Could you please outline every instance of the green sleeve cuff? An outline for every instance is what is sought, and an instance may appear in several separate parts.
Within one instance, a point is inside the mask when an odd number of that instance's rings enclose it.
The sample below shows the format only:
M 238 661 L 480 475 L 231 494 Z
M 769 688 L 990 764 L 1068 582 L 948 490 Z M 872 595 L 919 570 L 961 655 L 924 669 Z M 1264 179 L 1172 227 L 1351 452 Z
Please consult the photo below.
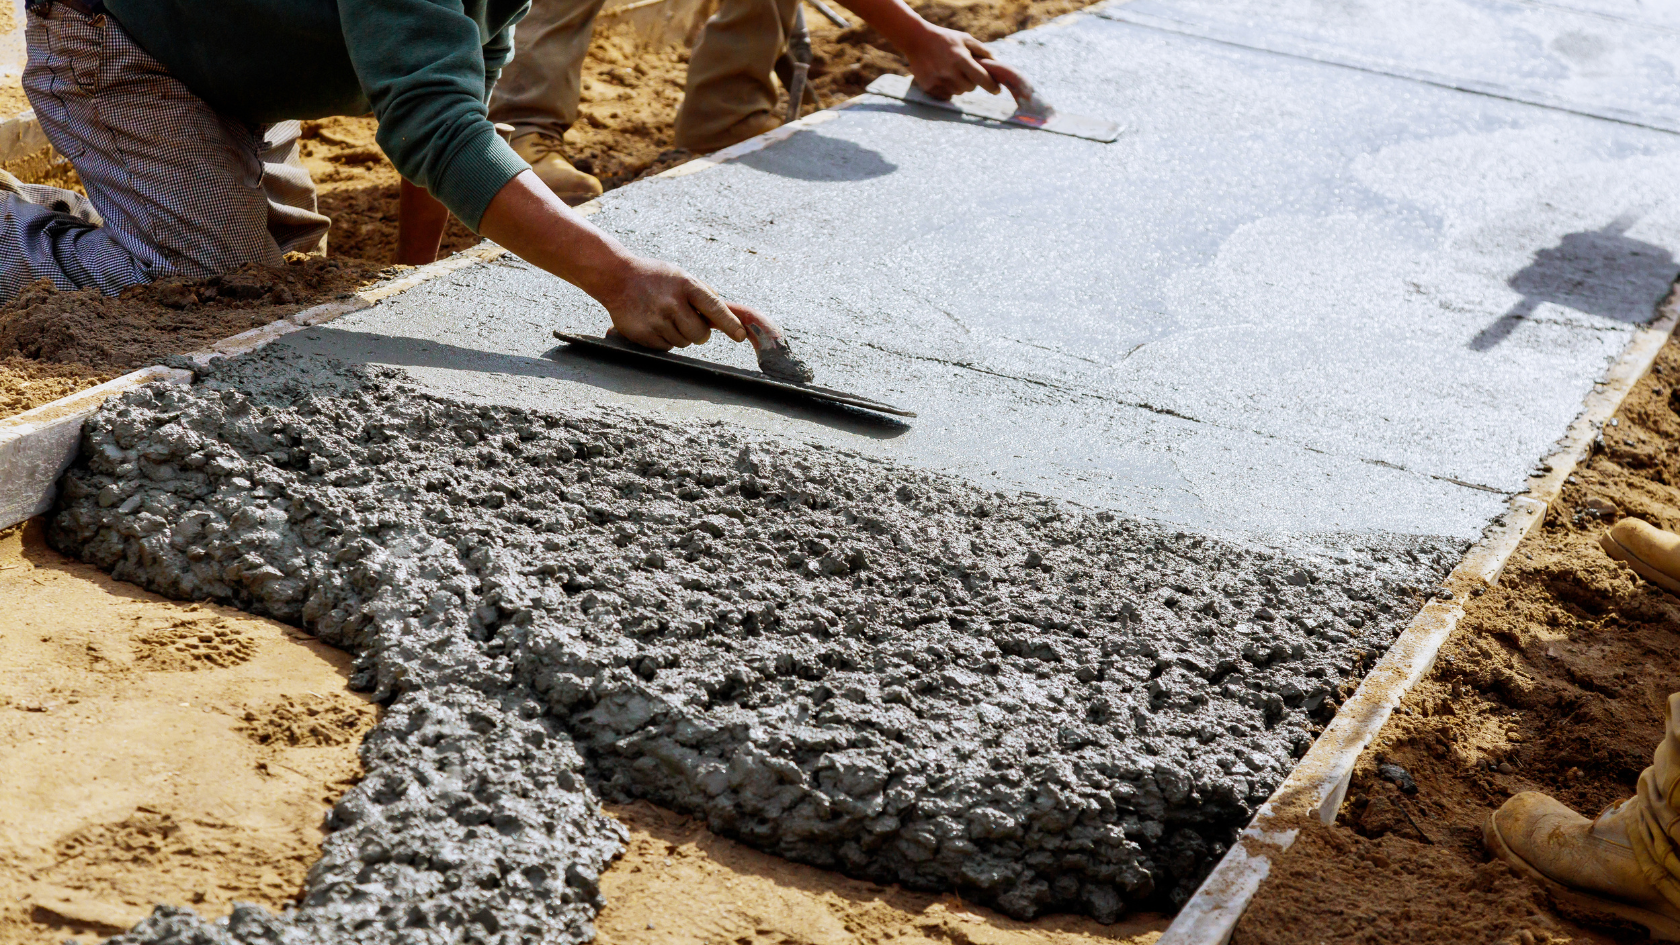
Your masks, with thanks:
M 483 214 L 494 197 L 511 179 L 529 168 L 529 164 L 521 158 L 496 133 L 492 124 L 486 120 L 481 123 L 481 130 L 460 147 L 437 176 L 433 195 L 473 232 L 478 232 Z

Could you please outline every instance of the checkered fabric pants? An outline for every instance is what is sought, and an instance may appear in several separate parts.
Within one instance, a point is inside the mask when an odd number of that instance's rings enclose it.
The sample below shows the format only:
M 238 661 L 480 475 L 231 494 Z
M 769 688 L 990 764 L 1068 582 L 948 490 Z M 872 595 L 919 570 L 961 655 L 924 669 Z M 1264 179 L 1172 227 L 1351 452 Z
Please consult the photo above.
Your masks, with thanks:
M 88 16 L 57 3 L 29 13 L 26 30 L 28 58 L 23 85 L 48 140 L 73 165 L 88 195 L 32 184 L 0 198 L 0 300 L 9 300 L 34 281 L 47 277 L 63 290 L 95 287 L 108 295 L 170 275 L 205 277 L 251 263 L 279 265 L 287 251 L 324 251 L 329 219 L 317 213 L 314 183 L 298 157 L 299 122 L 254 127 L 220 115 L 170 74 L 107 15 Z

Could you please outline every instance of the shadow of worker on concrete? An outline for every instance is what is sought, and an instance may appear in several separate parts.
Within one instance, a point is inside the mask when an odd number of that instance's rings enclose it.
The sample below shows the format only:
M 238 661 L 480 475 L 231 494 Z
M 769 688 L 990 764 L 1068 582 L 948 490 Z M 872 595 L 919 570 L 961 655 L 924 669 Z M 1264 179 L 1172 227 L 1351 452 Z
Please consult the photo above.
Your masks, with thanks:
M 1668 290 L 1680 268 L 1668 249 L 1625 236 L 1638 217 L 1627 213 L 1598 230 L 1576 232 L 1565 235 L 1556 246 L 1537 251 L 1530 264 L 1512 276 L 1507 284 L 1523 296 L 1512 308 L 1477 334 L 1467 346 L 1474 351 L 1487 351 L 1501 343 L 1544 302 L 1554 303 L 1586 314 L 1627 324 L 1641 324 L 1653 316 L 1655 307 Z
M 828 137 L 816 132 L 806 132 L 737 159 L 738 163 L 769 174 L 792 179 L 817 182 L 863 181 L 883 177 L 899 169 L 878 152 L 844 139 Z

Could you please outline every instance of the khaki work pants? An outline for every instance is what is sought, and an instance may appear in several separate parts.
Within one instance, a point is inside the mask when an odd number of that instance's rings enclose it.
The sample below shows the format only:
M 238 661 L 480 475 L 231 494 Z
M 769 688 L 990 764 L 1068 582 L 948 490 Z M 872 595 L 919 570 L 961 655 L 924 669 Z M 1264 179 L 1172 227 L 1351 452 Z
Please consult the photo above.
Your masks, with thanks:
M 718 12 L 708 20 L 691 54 L 684 99 L 676 117 L 675 146 L 696 151 L 709 151 L 733 142 L 728 129 L 757 114 L 774 112 L 779 95 L 773 72 L 791 33 L 798 0 L 722 0 Z M 489 106 L 492 120 L 514 125 L 516 136 L 538 131 L 558 139 L 578 118 L 583 59 L 603 0 L 535 0 L 532 10 L 515 32 L 515 54 L 498 82 Z
M 1669 695 L 1665 737 L 1654 753 L 1652 765 L 1641 773 L 1636 797 L 1625 803 L 1636 807 L 1639 817 L 1627 827 L 1635 858 L 1646 878 L 1672 904 L 1680 908 L 1680 853 L 1675 846 L 1680 837 L 1680 692 Z

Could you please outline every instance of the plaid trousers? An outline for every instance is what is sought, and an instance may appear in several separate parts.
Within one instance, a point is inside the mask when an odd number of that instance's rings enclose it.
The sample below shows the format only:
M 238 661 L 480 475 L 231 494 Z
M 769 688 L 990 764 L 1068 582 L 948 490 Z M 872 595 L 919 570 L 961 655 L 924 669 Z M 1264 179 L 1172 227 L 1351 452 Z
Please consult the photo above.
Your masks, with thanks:
M 104 14 L 91 17 L 58 3 L 30 9 L 26 29 L 28 60 L 22 83 L 49 142 L 74 166 L 88 196 L 42 185 L 28 185 L 0 199 L 0 301 L 9 300 L 37 279 L 49 278 L 61 289 L 97 288 L 108 295 L 167 276 L 206 277 L 252 263 L 280 265 L 288 251 L 324 251 L 329 219 L 316 212 L 316 188 L 298 155 L 299 122 L 253 126 L 217 113 L 135 43 L 115 20 Z

